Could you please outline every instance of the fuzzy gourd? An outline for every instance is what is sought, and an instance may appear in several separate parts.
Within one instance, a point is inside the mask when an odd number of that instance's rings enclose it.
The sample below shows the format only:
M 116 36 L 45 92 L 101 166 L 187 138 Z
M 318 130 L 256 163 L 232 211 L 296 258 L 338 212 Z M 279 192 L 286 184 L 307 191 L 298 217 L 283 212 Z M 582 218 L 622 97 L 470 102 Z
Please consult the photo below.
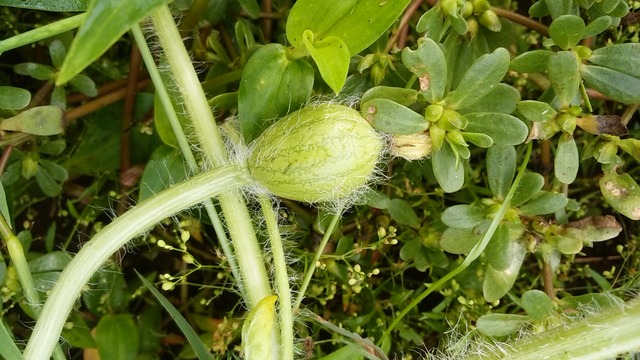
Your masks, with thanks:
M 311 203 L 333 201 L 337 201 L 347 198 L 366 185 L 374 173 L 384 147 L 384 140 L 358 112 L 346 106 L 334 104 L 325 104 L 317 106 L 303 108 L 284 117 L 264 131 L 251 145 L 251 153 L 248 160 L 248 167 L 253 179 L 273 194 L 284 198 Z

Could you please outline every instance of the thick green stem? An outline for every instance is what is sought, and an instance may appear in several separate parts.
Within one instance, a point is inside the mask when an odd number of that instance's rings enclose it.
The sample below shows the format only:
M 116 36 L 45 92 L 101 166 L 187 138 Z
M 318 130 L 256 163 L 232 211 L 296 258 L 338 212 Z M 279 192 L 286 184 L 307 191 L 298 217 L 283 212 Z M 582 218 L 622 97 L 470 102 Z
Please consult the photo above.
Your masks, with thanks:
M 245 171 L 232 166 L 228 166 L 197 175 L 156 195 L 134 207 L 105 227 L 86 243 L 61 274 L 42 310 L 42 313 L 24 352 L 25 360 L 45 360 L 49 358 L 66 320 L 82 290 L 92 276 L 111 256 L 131 239 L 162 220 L 184 209 L 237 187 L 245 185 L 250 182 L 250 177 Z
M 153 57 L 140 27 L 137 25 L 131 29 L 148 71 L 156 89 L 157 94 L 168 118 L 185 160 L 191 169 L 196 170 L 198 169 L 197 161 L 191 150 L 190 145 L 178 118 L 170 97 L 159 71 L 155 64 Z M 245 297 L 245 291 L 242 285 L 242 278 L 230 243 L 227 237 L 222 223 L 211 199 L 204 202 L 205 209 L 211 221 L 217 236 L 219 242 L 226 257 L 234 277 L 237 281 L 240 292 Z
M 201 150 L 208 163 L 215 167 L 222 166 L 228 162 L 228 155 L 216 123 L 200 83 L 178 30 L 167 6 L 162 6 L 153 12 L 152 17 L 156 34 L 163 49 L 172 75 L 181 92 L 185 109 L 190 119 Z M 236 256 L 242 277 L 243 287 L 247 293 L 245 300 L 250 309 L 262 299 L 271 295 L 271 289 L 261 251 L 250 217 L 242 196 L 238 190 L 223 194 L 218 198 L 234 247 Z
M 525 360 L 552 359 L 597 360 L 602 359 L 614 359 L 618 355 L 635 351 L 640 347 L 640 336 L 637 335 L 640 322 L 640 301 L 636 299 L 622 306 L 607 310 L 595 315 L 585 317 L 574 321 L 569 319 L 567 324 L 563 324 L 552 329 L 507 343 L 493 343 L 481 348 L 483 355 L 465 357 L 464 360 L 479 359 L 487 360 L 502 359 Z
M 290 287 L 284 250 L 275 212 L 273 211 L 272 204 L 269 198 L 264 195 L 260 197 L 260 204 L 265 218 L 270 241 L 271 249 L 275 272 L 275 283 L 278 297 L 279 307 L 279 312 L 280 340 L 281 344 L 280 353 L 280 359 L 285 360 L 293 360 L 294 355 L 293 313 L 292 308 Z

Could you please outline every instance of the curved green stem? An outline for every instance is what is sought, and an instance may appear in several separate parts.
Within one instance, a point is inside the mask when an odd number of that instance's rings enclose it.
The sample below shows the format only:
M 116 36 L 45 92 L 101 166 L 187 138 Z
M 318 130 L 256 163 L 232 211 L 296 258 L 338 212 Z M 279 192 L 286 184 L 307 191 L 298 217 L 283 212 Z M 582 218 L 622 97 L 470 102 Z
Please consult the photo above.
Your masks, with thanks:
M 331 236 L 335 229 L 338 222 L 341 217 L 342 211 L 341 207 L 333 216 L 316 251 L 315 255 L 307 271 L 306 272 L 293 308 L 293 312 L 297 312 L 300 307 L 305 294 L 318 263 Z
M 25 350 L 24 354 L 25 360 L 44 360 L 49 358 L 66 320 L 82 290 L 92 276 L 111 256 L 131 239 L 160 221 L 184 209 L 225 192 L 250 183 L 250 177 L 245 171 L 233 166 L 228 166 L 197 175 L 181 183 L 163 191 L 134 207 L 105 227 L 87 243 L 83 247 L 63 271 L 44 306 L 40 317 Z
M 280 340 L 281 344 L 280 353 L 280 359 L 285 360 L 294 360 L 294 354 L 293 315 L 288 273 L 283 244 L 277 222 L 277 218 L 272 206 L 270 199 L 266 196 L 262 195 L 259 200 L 266 223 L 270 242 L 275 272 L 275 283 L 278 297 L 279 307 L 279 312 Z
M 152 13 L 152 19 L 158 39 L 165 53 L 166 59 L 175 82 L 180 90 L 185 109 L 191 121 L 200 148 L 207 163 L 215 167 L 222 166 L 228 163 L 228 155 L 216 123 L 186 49 L 170 12 L 167 6 L 161 6 Z M 218 198 L 229 232 L 234 248 L 236 257 L 242 277 L 243 287 L 246 291 L 245 301 L 250 309 L 266 296 L 271 296 L 271 289 L 261 251 L 252 223 L 250 216 L 240 192 L 236 191 L 229 191 Z
M 510 206 L 510 202 L 521 179 L 525 172 L 532 150 L 532 143 L 530 142 L 527 147 L 526 153 L 517 175 L 512 184 L 508 193 L 481 241 L 475 245 L 461 264 L 431 285 L 420 294 L 406 307 L 397 315 L 378 341 L 378 346 L 383 342 L 400 323 L 406 315 L 429 295 L 440 288 L 453 278 L 463 271 L 482 254 L 504 217 Z

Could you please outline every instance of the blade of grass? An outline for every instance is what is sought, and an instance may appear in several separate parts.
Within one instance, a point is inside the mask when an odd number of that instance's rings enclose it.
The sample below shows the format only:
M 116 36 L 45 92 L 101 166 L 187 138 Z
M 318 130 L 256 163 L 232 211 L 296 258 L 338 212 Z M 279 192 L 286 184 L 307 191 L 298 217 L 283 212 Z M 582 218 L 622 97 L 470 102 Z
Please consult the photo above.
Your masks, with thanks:
M 0 357 L 7 359 L 11 359 L 20 360 L 24 359 L 18 347 L 13 341 L 11 334 L 5 326 L 1 318 L 0 319 Z
M 143 276 L 136 270 L 135 271 L 139 278 L 145 286 L 154 296 L 169 314 L 185 336 L 200 360 L 213 359 L 213 358 L 206 346 L 186 320 L 181 314 L 179 310 L 165 297 Z

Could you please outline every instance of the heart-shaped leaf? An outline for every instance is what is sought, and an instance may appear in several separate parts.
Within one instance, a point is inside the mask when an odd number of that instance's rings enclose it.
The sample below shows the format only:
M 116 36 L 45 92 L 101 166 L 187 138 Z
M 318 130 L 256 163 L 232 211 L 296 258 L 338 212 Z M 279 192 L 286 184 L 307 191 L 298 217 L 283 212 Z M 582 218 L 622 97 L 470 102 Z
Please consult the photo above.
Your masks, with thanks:
M 314 36 L 311 31 L 307 30 L 303 33 L 303 41 L 306 48 L 309 52 L 316 63 L 322 77 L 333 91 L 338 94 L 344 85 L 348 73 L 350 58 L 349 51 L 345 43 L 339 38 L 335 36 L 328 36 L 318 41 L 314 41 Z
M 240 83 L 238 98 L 238 114 L 241 130 L 247 143 L 256 138 L 274 119 L 285 115 L 290 111 L 297 110 L 308 101 L 313 86 L 314 72 L 310 64 L 302 59 L 290 60 L 287 56 L 285 47 L 279 44 L 272 43 L 259 48 L 251 57 L 245 66 Z

